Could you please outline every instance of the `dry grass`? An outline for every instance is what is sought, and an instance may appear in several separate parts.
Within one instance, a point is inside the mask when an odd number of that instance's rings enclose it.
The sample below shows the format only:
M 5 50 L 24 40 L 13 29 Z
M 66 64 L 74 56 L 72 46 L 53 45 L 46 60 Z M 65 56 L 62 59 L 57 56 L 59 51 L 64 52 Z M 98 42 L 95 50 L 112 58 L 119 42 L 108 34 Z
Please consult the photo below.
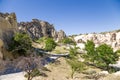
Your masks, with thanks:
M 38 80 L 70 80 L 70 76 L 71 70 L 70 66 L 69 66 L 64 58 L 60 58 L 58 61 L 52 64 L 50 64 L 46 66 L 48 70 L 49 69 L 51 71 L 47 71 L 45 72 L 47 76 L 48 74 L 48 77 L 41 77 L 41 76 L 35 79 Z M 60 61 L 60 62 L 59 63 L 59 61 Z
M 102 80 L 120 80 L 120 75 L 118 76 L 113 74 L 109 74 L 109 75 L 101 79 Z
M 50 64 L 49 64 L 45 67 L 49 70 L 47 71 L 45 71 L 45 72 L 47 76 L 48 77 L 38 76 L 40 77 L 36 77 L 32 80 L 116 80 L 120 80 L 120 75 L 116 76 L 118 75 L 113 74 L 109 74 L 105 76 L 100 76 L 97 78 L 96 79 L 94 75 L 100 72 L 101 72 L 101 70 L 97 68 L 93 67 L 90 67 L 82 73 L 75 73 L 74 77 L 75 78 L 71 79 L 70 72 L 71 74 L 71 68 L 67 63 L 65 58 L 59 58 L 57 62 Z M 18 78 L 16 77 L 19 75 L 19 76 L 23 77 L 23 75 L 20 75 L 19 74 L 17 75 L 14 75 L 14 78 Z M 10 76 L 6 76 L 6 78 L 9 77 L 12 77 Z M 10 78 L 8 79 L 11 80 Z M 8 80 L 7 78 L 6 80 Z M 18 80 L 20 79 L 16 79 Z

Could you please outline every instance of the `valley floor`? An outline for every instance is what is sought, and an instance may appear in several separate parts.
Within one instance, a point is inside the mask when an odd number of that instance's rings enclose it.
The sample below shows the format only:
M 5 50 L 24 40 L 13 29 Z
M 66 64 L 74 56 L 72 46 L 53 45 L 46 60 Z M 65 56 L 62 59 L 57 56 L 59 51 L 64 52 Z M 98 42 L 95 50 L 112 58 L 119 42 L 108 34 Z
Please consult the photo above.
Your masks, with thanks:
M 106 74 L 105 71 L 101 71 L 100 69 L 92 67 L 88 68 L 84 73 L 76 73 L 74 74 L 74 78 L 72 79 L 70 75 L 71 75 L 71 69 L 69 65 L 67 63 L 65 59 L 66 58 L 59 58 L 57 62 L 53 63 L 51 63 L 47 65 L 46 66 L 48 70 L 49 71 L 45 71 L 45 75 L 46 73 L 47 77 L 41 77 L 43 76 L 36 77 L 32 80 L 120 80 L 120 71 L 119 71 L 115 73 L 110 74 Z M 25 72 L 21 72 L 19 73 L 9 74 L 0 76 L 0 80 L 26 80 L 24 77 Z M 95 72 L 95 74 L 99 73 L 103 73 L 104 74 L 98 75 L 94 75 Z

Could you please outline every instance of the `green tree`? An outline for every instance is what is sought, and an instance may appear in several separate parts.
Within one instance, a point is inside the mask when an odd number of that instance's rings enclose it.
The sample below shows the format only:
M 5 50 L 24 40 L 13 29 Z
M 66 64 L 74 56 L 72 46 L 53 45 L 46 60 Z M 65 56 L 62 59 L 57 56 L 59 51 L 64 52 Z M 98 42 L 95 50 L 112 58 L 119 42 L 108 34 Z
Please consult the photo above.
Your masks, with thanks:
M 84 70 L 85 68 L 85 64 L 82 62 L 78 61 L 79 57 L 78 59 L 78 50 L 77 52 L 78 48 L 79 47 L 73 46 L 75 47 L 70 47 L 69 54 L 69 59 L 67 59 L 68 64 L 69 64 L 72 70 L 71 77 L 73 78 L 75 72 L 80 72 Z
M 53 39 L 51 38 L 47 38 L 45 42 L 45 50 L 49 51 L 53 51 L 51 50 L 55 49 L 56 45 L 57 45 Z
M 63 38 L 61 42 L 65 44 L 75 44 L 75 43 L 72 39 L 68 38 L 64 38 L 64 40 Z
M 84 70 L 85 68 L 85 67 L 84 63 L 79 61 L 75 59 L 71 59 L 73 60 L 67 60 L 67 61 L 71 68 L 72 69 L 71 78 L 73 78 L 75 72 L 80 72 Z
M 77 57 L 78 51 L 77 51 L 79 48 L 75 46 L 73 47 L 75 48 L 70 47 L 69 52 L 69 57 L 72 58 L 72 59 Z
M 85 50 L 87 51 L 87 55 L 86 56 L 88 60 L 93 61 L 94 61 L 95 56 L 96 58 L 95 46 L 94 42 L 90 40 L 87 40 L 86 44 L 85 42 Z
M 100 45 L 96 48 L 95 49 L 95 45 L 93 41 L 89 41 L 89 39 L 85 45 L 85 49 L 87 52 L 88 53 L 84 56 L 87 58 L 84 58 L 88 61 L 93 62 L 94 65 L 101 68 L 109 70 L 109 64 L 111 64 L 115 63 L 118 59 L 119 58 L 117 53 L 112 50 L 114 49 L 110 48 L 112 47 L 106 44 L 102 44 Z
M 97 59 L 95 59 L 96 61 L 96 65 L 99 66 L 103 67 L 104 68 L 109 69 L 109 64 L 113 64 L 118 60 L 118 56 L 117 53 L 113 52 L 113 50 L 110 45 L 109 47 L 107 44 L 103 44 L 101 45 L 96 48 L 97 56 L 96 55 Z
M 27 51 L 31 49 L 32 43 L 32 41 L 30 37 L 28 37 L 30 36 L 24 33 L 16 33 L 13 39 L 13 42 L 10 46 L 10 50 L 14 53 L 19 53 L 21 55 L 26 55 Z

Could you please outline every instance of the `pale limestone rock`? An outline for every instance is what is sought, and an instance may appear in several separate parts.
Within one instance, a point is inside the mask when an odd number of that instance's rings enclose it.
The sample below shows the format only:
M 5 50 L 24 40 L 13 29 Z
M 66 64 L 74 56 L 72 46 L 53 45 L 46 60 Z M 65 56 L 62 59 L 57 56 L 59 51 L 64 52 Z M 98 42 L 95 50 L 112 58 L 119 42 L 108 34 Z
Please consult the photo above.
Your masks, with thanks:
M 85 44 L 83 43 L 79 43 L 75 46 L 78 47 L 82 50 L 85 49 Z
M 17 21 L 15 13 L 10 13 L 12 14 L 6 13 L 7 14 L 1 13 L 0 14 L 0 58 L 3 58 L 3 53 L 4 51 L 2 50 L 8 49 L 8 46 L 11 42 L 11 40 L 14 34 L 17 30 Z
M 120 49 L 120 32 L 116 32 L 114 31 L 112 32 L 100 33 L 96 33 L 92 34 L 94 33 L 86 34 L 82 34 L 74 37 L 74 41 L 75 40 L 77 44 L 87 42 L 87 40 L 93 40 L 94 44 L 95 42 L 95 47 L 97 47 L 101 44 L 105 44 L 104 43 L 111 46 L 115 52 L 117 49 Z
M 108 71 L 102 71 L 100 72 L 99 73 L 99 74 L 106 75 L 110 74 L 109 73 Z

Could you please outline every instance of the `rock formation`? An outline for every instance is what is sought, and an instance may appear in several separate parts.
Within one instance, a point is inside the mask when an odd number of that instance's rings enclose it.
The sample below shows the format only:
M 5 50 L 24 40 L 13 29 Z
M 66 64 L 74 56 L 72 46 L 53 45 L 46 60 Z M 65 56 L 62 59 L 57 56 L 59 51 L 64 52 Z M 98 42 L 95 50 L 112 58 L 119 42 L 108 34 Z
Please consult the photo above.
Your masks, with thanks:
M 0 58 L 3 58 L 3 50 L 10 48 L 8 47 L 11 42 L 11 40 L 15 32 L 20 31 L 28 33 L 33 40 L 36 39 L 43 37 L 50 37 L 55 39 L 56 40 L 60 40 L 64 38 L 65 36 L 66 38 L 66 35 L 64 31 L 57 32 L 54 28 L 54 26 L 53 25 L 48 23 L 49 22 L 39 20 L 37 19 L 32 19 L 32 21 L 30 22 L 23 22 L 17 23 L 17 21 L 16 14 L 14 13 L 1 13 L 0 11 Z
M 60 40 L 66 37 L 66 35 L 64 31 L 60 30 L 60 32 L 57 32 L 52 24 L 47 23 L 49 22 L 39 20 L 37 19 L 32 19 L 32 21 L 30 22 L 22 22 L 18 23 L 19 30 L 27 33 L 31 36 L 32 39 L 37 39 L 43 37 L 51 37 L 55 39 L 56 41 L 57 39 Z
M 17 21 L 15 13 L 11 13 L 10 14 L 8 13 L 7 13 L 3 14 L 5 13 L 0 13 L 0 58 L 2 58 L 2 55 L 3 51 L 2 53 L 3 49 L 2 51 L 3 48 L 8 49 L 8 46 L 11 42 L 11 38 L 13 37 L 13 35 L 17 30 Z
M 61 29 L 58 33 L 58 37 L 61 41 L 65 36 L 66 38 L 66 35 L 64 31 L 62 30 Z
M 120 49 L 120 31 L 111 31 L 111 32 L 97 33 L 96 33 L 82 34 L 74 37 L 74 39 L 77 43 L 77 45 L 78 47 L 81 43 L 85 44 L 83 43 L 88 41 L 86 40 L 93 40 L 95 44 L 96 47 L 101 44 L 105 43 L 111 46 L 114 50 L 115 51 L 119 49 Z

